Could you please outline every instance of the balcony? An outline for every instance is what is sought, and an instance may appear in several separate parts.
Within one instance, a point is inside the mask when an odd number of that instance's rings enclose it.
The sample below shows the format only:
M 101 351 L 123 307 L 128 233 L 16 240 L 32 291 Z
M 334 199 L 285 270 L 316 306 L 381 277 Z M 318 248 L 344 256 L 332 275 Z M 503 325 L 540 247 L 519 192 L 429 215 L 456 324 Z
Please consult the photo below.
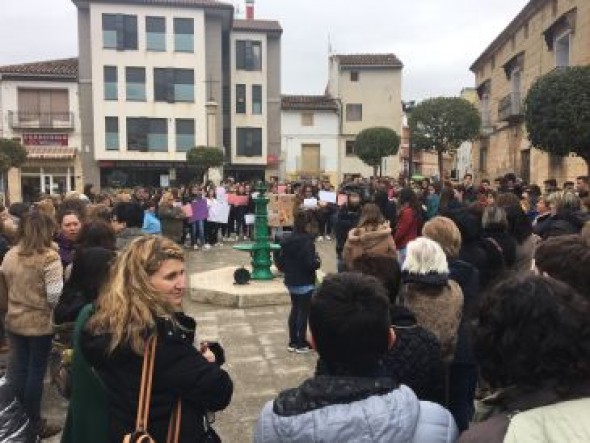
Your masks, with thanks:
M 8 113 L 9 124 L 12 129 L 49 129 L 70 130 L 74 130 L 74 114 L 71 112 L 60 113 L 44 112 L 10 111 Z
M 498 118 L 500 121 L 517 122 L 523 120 L 524 114 L 520 93 L 513 92 L 503 98 L 499 101 L 498 110 Z

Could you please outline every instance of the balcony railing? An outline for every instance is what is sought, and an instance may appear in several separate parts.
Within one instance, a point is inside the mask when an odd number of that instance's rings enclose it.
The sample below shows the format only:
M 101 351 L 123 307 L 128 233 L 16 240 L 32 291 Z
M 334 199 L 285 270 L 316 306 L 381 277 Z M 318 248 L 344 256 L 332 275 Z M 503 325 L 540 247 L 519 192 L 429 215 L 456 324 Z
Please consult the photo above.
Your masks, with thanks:
M 500 100 L 498 107 L 498 116 L 499 120 L 508 121 L 513 121 L 522 119 L 524 115 L 520 93 L 512 92 Z
M 72 112 L 58 113 L 48 112 L 9 111 L 8 115 L 10 127 L 18 129 L 49 129 L 74 130 L 74 116 Z

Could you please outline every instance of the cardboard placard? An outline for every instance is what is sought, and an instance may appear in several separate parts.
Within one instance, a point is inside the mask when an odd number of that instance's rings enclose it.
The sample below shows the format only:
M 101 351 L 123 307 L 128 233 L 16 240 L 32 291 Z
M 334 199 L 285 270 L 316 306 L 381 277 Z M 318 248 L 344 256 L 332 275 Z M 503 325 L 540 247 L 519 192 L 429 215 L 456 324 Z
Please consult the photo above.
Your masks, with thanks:
M 255 222 L 255 214 L 245 214 L 245 223 L 248 225 L 253 225 Z
M 184 214 L 187 218 L 191 218 L 193 216 L 193 212 L 192 207 L 190 203 L 188 203 L 182 206 L 182 210 Z
M 267 207 L 268 211 L 268 226 L 275 227 L 283 227 L 292 226 L 294 222 L 294 216 L 293 211 L 295 200 L 295 195 L 291 194 L 272 194 L 268 195 L 269 203 Z
M 326 191 L 319 191 L 319 200 L 322 202 L 328 203 L 332 203 L 336 204 L 337 202 L 337 196 L 336 192 Z
M 308 209 L 312 209 L 317 207 L 318 205 L 318 200 L 315 198 L 311 198 L 307 199 L 304 199 L 303 206 L 304 208 Z
M 193 211 L 193 215 L 195 220 L 206 220 L 208 216 L 208 210 L 207 203 L 206 199 L 197 199 L 197 200 L 193 202 L 193 207 L 195 207 Z
M 346 204 L 348 202 L 348 198 L 347 194 L 338 194 L 337 200 L 337 204 L 338 206 L 342 206 Z
M 209 221 L 219 223 L 226 224 L 229 218 L 230 206 L 227 202 L 217 200 L 214 204 L 209 207 L 208 218 Z

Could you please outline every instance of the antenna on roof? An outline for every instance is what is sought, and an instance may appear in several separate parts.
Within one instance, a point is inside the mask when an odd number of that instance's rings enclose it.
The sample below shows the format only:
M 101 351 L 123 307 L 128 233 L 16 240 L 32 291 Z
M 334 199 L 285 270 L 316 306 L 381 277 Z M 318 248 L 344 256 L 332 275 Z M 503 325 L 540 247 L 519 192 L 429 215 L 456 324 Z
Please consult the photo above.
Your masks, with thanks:
M 331 38 L 329 31 L 327 35 L 328 45 L 328 55 L 330 56 L 334 53 L 332 44 L 331 39 Z

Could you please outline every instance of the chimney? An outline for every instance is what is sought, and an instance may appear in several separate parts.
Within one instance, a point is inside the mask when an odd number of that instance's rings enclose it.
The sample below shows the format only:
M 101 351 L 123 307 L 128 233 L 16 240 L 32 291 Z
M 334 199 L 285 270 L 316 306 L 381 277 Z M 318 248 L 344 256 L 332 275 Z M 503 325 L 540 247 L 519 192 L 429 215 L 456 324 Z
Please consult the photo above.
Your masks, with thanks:
M 254 0 L 246 0 L 246 19 L 249 20 L 253 20 L 254 18 Z

